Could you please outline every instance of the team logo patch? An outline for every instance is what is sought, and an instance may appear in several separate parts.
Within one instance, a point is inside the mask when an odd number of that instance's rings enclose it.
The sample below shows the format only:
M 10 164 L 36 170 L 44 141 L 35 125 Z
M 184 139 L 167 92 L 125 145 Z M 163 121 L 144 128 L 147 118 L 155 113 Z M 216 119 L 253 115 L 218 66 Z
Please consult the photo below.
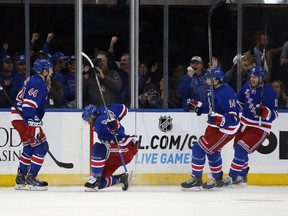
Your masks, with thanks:
M 171 116 L 160 116 L 159 121 L 159 126 L 158 124 L 159 129 L 163 132 L 171 131 L 173 127 L 172 120 Z

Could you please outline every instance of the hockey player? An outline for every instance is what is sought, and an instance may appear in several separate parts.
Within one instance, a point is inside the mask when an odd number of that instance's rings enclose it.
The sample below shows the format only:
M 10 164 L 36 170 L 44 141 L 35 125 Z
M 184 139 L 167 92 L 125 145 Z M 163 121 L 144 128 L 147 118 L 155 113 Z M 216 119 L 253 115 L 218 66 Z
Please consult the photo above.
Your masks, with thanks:
M 119 175 L 112 175 L 119 167 L 123 165 L 121 160 L 120 153 L 117 146 L 119 144 L 125 164 L 127 164 L 131 161 L 138 151 L 137 148 L 138 141 L 136 135 L 126 135 L 124 128 L 120 123 L 120 122 L 127 113 L 129 109 L 123 104 L 110 104 L 107 108 L 110 118 L 108 118 L 105 107 L 98 108 L 94 105 L 90 104 L 84 108 L 82 115 L 82 119 L 90 124 L 95 132 L 97 133 L 99 141 L 94 144 L 92 150 L 91 165 L 92 175 L 87 183 L 85 183 L 85 191 L 98 191 L 98 189 L 103 189 L 118 184 L 122 184 L 123 191 L 127 191 L 130 183 L 128 173 L 123 173 Z M 117 140 L 114 140 L 116 136 Z
M 45 113 L 46 101 L 49 89 L 47 85 L 53 72 L 51 63 L 43 58 L 35 61 L 34 65 L 35 75 L 30 77 L 24 81 L 24 83 L 16 98 L 15 104 L 11 109 L 11 122 L 13 126 L 19 133 L 23 145 L 23 149 L 20 158 L 20 163 L 17 176 L 15 189 L 22 190 L 20 189 L 35 190 L 48 190 L 48 183 L 37 178 L 38 173 L 42 166 L 46 152 L 45 148 L 48 148 L 48 144 L 46 140 L 46 137 L 42 129 L 42 119 Z
M 272 122 L 278 117 L 277 106 L 277 95 L 275 91 L 271 86 L 264 84 L 265 79 L 267 76 L 267 71 L 259 66 L 255 66 L 250 71 L 250 82 L 243 85 L 237 96 L 238 103 L 239 103 L 243 110 L 240 123 L 241 125 L 235 136 L 234 143 L 234 157 L 232 161 L 228 177 L 224 179 L 224 186 L 242 184 L 246 184 L 247 180 L 248 166 L 248 154 L 252 153 L 259 148 L 269 134 L 272 126 Z
M 223 187 L 222 176 L 223 176 L 222 167 L 222 163 L 221 150 L 223 146 L 231 140 L 239 127 L 239 108 L 237 104 L 236 94 L 232 88 L 223 82 L 224 73 L 220 68 L 216 67 L 206 73 L 207 79 L 207 84 L 212 87 L 214 91 L 213 98 L 211 92 L 208 95 L 208 102 L 204 103 L 193 100 L 188 100 L 188 106 L 196 110 L 198 116 L 204 113 L 208 113 L 208 125 L 203 136 L 201 136 L 198 142 L 193 145 L 192 150 L 192 160 L 191 164 L 192 168 L 191 178 L 181 184 L 182 189 L 201 189 L 201 185 L 205 189 L 211 189 L 215 187 Z M 202 183 L 202 175 L 205 163 L 206 157 L 207 156 L 209 162 L 209 166 L 212 174 L 209 182 Z M 212 101 L 214 98 L 214 112 L 212 109 Z

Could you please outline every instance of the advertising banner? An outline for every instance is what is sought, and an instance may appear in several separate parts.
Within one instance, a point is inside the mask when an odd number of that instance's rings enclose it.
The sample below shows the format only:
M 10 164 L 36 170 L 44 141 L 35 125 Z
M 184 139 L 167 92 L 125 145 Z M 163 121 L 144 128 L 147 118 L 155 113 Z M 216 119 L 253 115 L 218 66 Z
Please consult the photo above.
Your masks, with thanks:
M 139 141 L 138 148 L 138 152 L 133 161 L 126 167 L 130 170 L 133 170 L 134 174 L 184 174 L 188 174 L 191 170 L 191 149 L 194 143 L 198 141 L 199 137 L 203 135 L 207 126 L 207 115 L 198 116 L 194 113 L 174 112 L 168 112 L 167 111 L 155 112 L 140 112 L 130 111 L 127 115 L 121 122 L 124 126 L 127 134 L 137 134 Z M 94 143 L 90 136 L 90 126 L 84 123 L 81 117 L 81 112 L 54 112 L 48 111 L 43 120 L 44 124 L 43 128 L 47 137 L 51 152 L 60 161 L 74 163 L 74 169 L 64 169 L 57 166 L 47 154 L 41 173 L 50 175 L 61 174 L 72 174 L 79 175 L 89 176 L 90 170 L 90 148 Z M 273 124 L 271 133 L 260 148 L 255 152 L 249 156 L 249 166 L 251 166 L 250 172 L 256 174 L 288 174 L 288 126 L 286 122 L 288 115 L 287 113 L 279 113 L 279 117 Z M 17 169 L 22 148 L 20 138 L 17 132 L 12 126 L 10 122 L 10 112 L 6 111 L 0 111 L 0 175 L 8 175 L 15 174 Z M 233 140 L 222 148 L 223 168 L 224 173 L 228 173 L 233 156 Z M 203 173 L 209 173 L 209 169 L 206 165 Z M 94 141 L 98 139 L 94 133 Z

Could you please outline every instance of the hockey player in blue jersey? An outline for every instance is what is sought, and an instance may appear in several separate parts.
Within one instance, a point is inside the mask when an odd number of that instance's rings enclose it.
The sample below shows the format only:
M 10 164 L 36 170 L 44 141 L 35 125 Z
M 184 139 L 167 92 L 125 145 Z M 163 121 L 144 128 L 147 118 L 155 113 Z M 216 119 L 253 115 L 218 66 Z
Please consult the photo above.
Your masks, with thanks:
M 34 67 L 35 75 L 30 77 L 25 80 L 23 85 L 16 98 L 16 101 L 14 105 L 11 109 L 11 122 L 13 126 L 19 133 L 23 147 L 22 153 L 20 157 L 20 163 L 17 176 L 15 189 L 22 190 L 20 189 L 35 190 L 48 190 L 48 183 L 37 178 L 38 173 L 42 166 L 46 152 L 44 145 L 48 148 L 48 144 L 46 140 L 46 137 L 42 129 L 42 119 L 45 113 L 46 101 L 49 89 L 50 77 L 53 74 L 52 65 L 49 61 L 43 59 L 35 60 Z M 18 108 L 17 111 L 14 106 Z
M 224 186 L 233 185 L 245 185 L 247 181 L 247 174 L 249 169 L 248 164 L 248 154 L 252 153 L 260 147 L 270 132 L 272 126 L 272 122 L 278 117 L 277 106 L 277 95 L 272 86 L 264 84 L 265 79 L 267 76 L 267 71 L 259 66 L 255 66 L 250 71 L 250 82 L 243 85 L 237 96 L 238 102 L 243 109 L 240 121 L 241 125 L 235 136 L 234 143 L 234 157 L 232 161 L 228 177 L 224 179 Z
M 112 104 L 107 107 L 108 116 L 105 107 L 98 108 L 94 105 L 90 104 L 84 108 L 82 115 L 82 119 L 91 125 L 98 136 L 99 142 L 95 142 L 92 149 L 91 166 L 92 174 L 88 182 L 85 183 L 85 191 L 98 191 L 98 189 L 103 189 L 118 184 L 122 184 L 122 188 L 124 191 L 128 190 L 129 184 L 129 173 L 123 173 L 119 175 L 112 175 L 119 167 L 123 165 L 121 160 L 120 153 L 117 146 L 119 144 L 125 164 L 129 164 L 138 151 L 137 149 L 138 141 L 136 135 L 127 135 L 123 126 L 119 123 L 127 113 L 129 109 L 123 104 Z M 114 139 L 116 135 L 117 140 Z
M 193 145 L 192 150 L 192 160 L 191 165 L 192 169 L 191 178 L 181 184 L 182 189 L 201 189 L 201 187 L 205 189 L 211 189 L 215 187 L 223 187 L 222 178 L 223 174 L 222 169 L 222 163 L 221 150 L 225 144 L 226 144 L 231 140 L 239 127 L 239 108 L 237 104 L 236 94 L 232 88 L 223 82 L 224 73 L 220 68 L 216 67 L 210 71 L 206 72 L 207 84 L 213 88 L 213 95 L 208 92 L 208 102 L 203 103 L 199 101 L 192 100 L 188 100 L 188 107 L 190 107 L 197 112 L 197 116 L 203 113 L 208 113 L 208 125 L 205 131 L 205 134 L 199 138 L 198 142 Z M 207 156 L 211 173 L 212 173 L 210 181 L 202 183 L 202 175 L 206 159 Z M 214 111 L 212 105 L 212 101 L 214 98 Z

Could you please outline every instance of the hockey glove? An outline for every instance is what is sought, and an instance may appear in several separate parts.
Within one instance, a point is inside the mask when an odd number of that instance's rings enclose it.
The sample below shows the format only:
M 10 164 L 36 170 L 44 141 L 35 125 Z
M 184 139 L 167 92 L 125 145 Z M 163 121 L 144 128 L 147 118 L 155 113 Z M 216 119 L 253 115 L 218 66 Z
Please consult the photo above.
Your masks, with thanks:
M 40 135 L 41 127 L 43 125 L 41 120 L 36 116 L 35 115 L 34 119 L 28 119 L 27 126 L 28 126 L 26 134 L 31 138 L 35 138 L 33 139 L 38 140 L 38 136 Z
M 260 104 L 256 105 L 256 110 L 255 108 L 256 115 L 260 117 L 260 116 L 264 119 L 269 120 L 271 116 L 271 110 L 267 107 L 263 105 L 258 105 Z
M 108 128 L 111 132 L 118 131 L 120 127 L 120 122 L 114 118 L 110 118 L 112 119 L 108 119 L 107 122 L 107 126 Z
M 212 113 L 208 115 L 208 121 L 206 121 L 210 124 L 213 124 L 219 126 L 219 127 L 223 127 L 225 123 L 225 117 L 223 115 L 213 112 Z
M 183 110 L 186 112 L 196 112 L 198 113 L 199 108 L 203 107 L 202 106 L 202 102 L 194 100 L 195 99 L 187 99 L 186 108 Z

